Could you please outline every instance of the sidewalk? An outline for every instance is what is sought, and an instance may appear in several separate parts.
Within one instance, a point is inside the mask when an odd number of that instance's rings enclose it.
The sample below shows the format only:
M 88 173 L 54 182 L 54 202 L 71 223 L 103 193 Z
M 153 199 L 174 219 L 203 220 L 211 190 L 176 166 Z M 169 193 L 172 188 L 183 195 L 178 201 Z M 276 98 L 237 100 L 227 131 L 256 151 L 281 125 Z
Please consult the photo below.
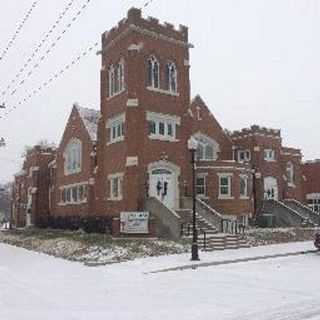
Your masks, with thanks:
M 203 261 L 196 262 L 190 261 L 189 263 L 151 270 L 145 273 L 152 274 L 174 271 L 195 269 L 203 267 L 215 266 L 254 261 L 269 259 L 280 258 L 315 253 L 319 251 L 315 249 L 312 240 L 307 242 L 300 242 L 285 244 L 281 244 L 266 246 L 233 250 L 219 251 L 208 253 L 200 253 L 200 259 Z

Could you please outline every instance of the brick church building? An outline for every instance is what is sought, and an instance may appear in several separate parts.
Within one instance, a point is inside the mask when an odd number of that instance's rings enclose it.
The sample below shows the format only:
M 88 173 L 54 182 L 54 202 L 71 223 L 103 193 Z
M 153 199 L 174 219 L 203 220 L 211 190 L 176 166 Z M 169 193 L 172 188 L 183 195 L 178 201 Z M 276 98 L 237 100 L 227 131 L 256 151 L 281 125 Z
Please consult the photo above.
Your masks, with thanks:
M 126 17 L 115 27 L 102 35 L 101 66 L 101 99 L 100 112 L 74 105 L 60 144 L 56 151 L 52 153 L 47 167 L 49 176 L 47 206 L 40 214 L 53 217 L 80 216 L 106 216 L 112 219 L 112 232 L 117 236 L 121 230 L 120 213 L 125 212 L 148 212 L 155 217 L 154 223 L 159 223 L 170 229 L 176 221 L 185 221 L 185 215 L 192 192 L 192 177 L 191 154 L 187 144 L 190 138 L 197 142 L 196 159 L 196 174 L 197 210 L 213 223 L 215 219 L 236 221 L 244 225 L 263 207 L 263 201 L 270 199 L 275 201 L 289 199 L 301 202 L 306 202 L 306 182 L 313 179 L 307 168 L 302 166 L 300 150 L 282 146 L 280 131 L 256 126 L 239 131 L 229 132 L 223 129 L 200 96 L 190 98 L 190 65 L 188 27 L 181 26 L 177 29 L 169 23 L 161 24 L 154 18 L 143 19 L 140 9 L 131 8 Z M 22 183 L 20 175 L 16 177 L 16 187 Z M 310 183 L 310 193 L 316 193 Z

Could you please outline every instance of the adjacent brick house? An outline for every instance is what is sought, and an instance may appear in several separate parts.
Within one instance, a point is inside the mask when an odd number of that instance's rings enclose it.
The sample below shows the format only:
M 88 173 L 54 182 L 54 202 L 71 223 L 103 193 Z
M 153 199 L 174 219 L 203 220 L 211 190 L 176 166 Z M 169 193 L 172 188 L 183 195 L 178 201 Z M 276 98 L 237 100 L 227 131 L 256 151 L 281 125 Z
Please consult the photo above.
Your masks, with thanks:
M 262 200 L 267 199 L 274 199 L 278 200 L 289 199 L 295 199 L 299 201 L 304 201 L 303 186 L 302 163 L 301 164 L 302 156 L 300 149 L 288 148 L 283 146 L 280 130 L 261 127 L 254 125 L 247 129 L 243 129 L 240 131 L 236 131 L 231 134 L 234 146 L 234 155 L 237 161 L 249 164 L 255 173 L 254 178 L 254 189 L 257 208 L 259 210 Z
M 305 198 L 304 200 L 308 205 L 311 209 L 320 214 L 320 160 L 315 160 L 311 161 L 308 161 L 304 163 L 302 167 L 304 182 L 304 192 Z
M 55 158 L 55 152 L 54 148 L 38 145 L 27 151 L 22 170 L 17 174 L 15 176 L 12 194 L 13 198 L 12 213 L 13 224 L 18 227 L 36 225 L 44 217 L 48 216 L 49 212 L 49 169 L 48 164 Z

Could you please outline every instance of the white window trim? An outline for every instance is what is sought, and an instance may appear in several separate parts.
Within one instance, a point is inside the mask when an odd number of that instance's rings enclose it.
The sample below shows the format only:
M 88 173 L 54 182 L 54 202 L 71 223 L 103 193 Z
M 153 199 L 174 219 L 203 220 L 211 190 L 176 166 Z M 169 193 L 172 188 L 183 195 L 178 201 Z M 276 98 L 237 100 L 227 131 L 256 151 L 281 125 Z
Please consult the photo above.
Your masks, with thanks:
M 161 79 L 160 74 L 160 64 L 157 58 L 153 55 L 149 57 L 147 61 L 148 65 L 148 67 L 149 68 L 149 64 L 151 60 L 152 68 L 151 73 L 152 75 L 150 81 L 151 79 L 151 83 L 148 87 L 149 89 L 149 87 L 153 89 L 159 89 L 161 82 L 160 84 Z M 155 84 L 154 71 L 155 65 L 156 63 L 158 67 L 157 78 L 158 85 L 156 88 Z M 150 70 L 148 69 L 148 73 Z M 149 73 L 148 76 L 149 78 Z
M 264 154 L 263 152 L 264 158 L 264 160 L 270 162 L 275 162 L 276 160 L 276 153 L 274 149 L 264 149 Z M 270 152 L 272 152 L 273 156 L 272 159 L 270 156 L 269 158 Z M 267 156 L 266 157 L 266 152 L 269 155 Z
M 123 199 L 123 181 L 124 173 L 114 173 L 116 174 L 112 174 L 108 175 L 108 176 L 109 196 L 107 200 L 110 201 L 122 201 Z M 112 193 L 112 181 L 115 179 L 119 179 L 121 187 L 120 188 L 118 184 L 118 189 L 119 193 L 118 197 L 114 197 Z
M 241 195 L 241 184 L 240 187 L 240 199 L 245 200 L 246 200 L 250 199 L 249 194 L 249 179 L 248 175 L 241 174 L 239 175 L 240 179 L 240 183 L 241 181 L 241 179 L 245 179 L 246 183 L 245 192 L 246 190 L 245 195 Z
M 64 172 L 65 176 L 67 176 L 79 173 L 82 171 L 82 142 L 80 139 L 76 138 L 71 138 L 66 146 L 63 154 L 64 162 Z M 72 144 L 76 144 L 79 145 L 80 150 L 79 167 L 75 169 L 68 169 L 68 151 Z
M 218 143 L 213 139 L 199 132 L 193 135 L 193 137 L 197 140 L 199 144 L 205 145 L 206 144 L 210 144 L 213 148 L 213 157 L 212 159 L 208 158 L 197 159 L 197 161 L 202 161 L 206 162 L 210 161 L 214 161 L 218 160 L 218 155 L 220 151 L 220 147 Z M 201 139 L 207 140 L 206 141 L 206 143 L 201 141 Z
M 235 198 L 232 195 L 232 181 L 233 173 L 218 173 L 219 183 L 219 192 L 218 199 L 225 200 L 230 200 Z M 229 190 L 228 194 L 221 194 L 221 178 L 228 178 L 228 182 Z
M 78 183 L 61 186 L 59 188 L 60 194 L 62 193 L 64 189 L 71 189 L 75 187 L 77 187 L 78 199 L 79 197 L 79 187 L 82 186 L 86 187 L 86 192 L 87 192 L 86 196 L 83 200 L 79 201 L 74 201 L 72 198 L 72 190 L 70 196 L 71 200 L 72 201 L 67 201 L 63 202 L 61 198 L 58 204 L 59 206 L 63 206 L 78 205 L 84 204 L 88 202 L 88 185 L 89 185 L 87 181 L 79 183 Z
M 251 151 L 248 149 L 240 149 L 242 150 L 238 150 L 237 154 L 238 158 L 238 162 L 240 163 L 247 162 L 251 161 Z M 244 156 L 244 160 L 241 160 L 240 155 L 240 153 L 244 153 L 245 157 Z M 249 157 L 247 157 L 247 152 L 249 155 Z
M 146 118 L 147 122 L 153 121 L 156 125 L 156 133 L 152 134 L 148 132 L 148 135 L 149 139 L 154 140 L 159 140 L 164 141 L 175 142 L 180 141 L 176 139 L 177 127 L 181 122 L 181 118 L 177 116 L 165 114 L 151 112 L 147 112 Z M 165 134 L 163 135 L 159 134 L 159 122 L 164 123 L 165 127 Z M 168 133 L 168 124 L 172 124 L 172 135 L 171 137 Z
M 123 58 L 119 61 L 119 63 L 115 65 L 110 65 L 108 69 L 108 91 L 107 100 L 109 100 L 121 94 L 126 91 L 125 80 L 125 74 L 124 66 L 125 64 Z M 120 91 L 115 92 L 116 84 L 116 76 L 120 76 L 115 74 L 118 70 L 118 67 L 122 66 L 122 76 L 118 81 L 118 86 L 122 88 L 118 90 Z M 111 76 L 113 73 L 113 83 L 111 80 Z
M 151 86 L 147 86 L 147 90 L 157 93 L 164 94 L 172 96 L 178 97 L 181 95 L 177 92 L 171 91 L 158 88 L 155 88 Z
M 207 179 L 208 173 L 197 173 L 196 176 L 196 180 L 197 182 L 197 178 L 204 178 L 204 194 L 197 194 L 197 197 L 201 199 L 208 199 L 207 188 Z M 196 183 L 196 187 L 198 186 Z
M 178 91 L 178 73 L 176 65 L 174 62 L 168 62 L 166 67 L 169 68 L 169 72 L 168 77 L 169 75 L 169 79 L 165 79 L 168 81 L 168 91 L 171 93 L 177 93 Z M 170 82 L 171 74 L 171 68 L 173 67 L 175 75 L 175 86 L 176 86 L 175 90 L 173 90 L 171 80 Z
M 123 127 L 125 126 L 125 120 L 126 118 L 125 113 L 123 113 L 107 120 L 106 125 L 106 129 L 110 130 L 109 131 L 109 140 L 107 141 L 107 145 L 110 145 L 119 142 L 124 141 L 125 137 L 125 131 L 123 135 L 115 138 L 112 137 L 112 131 L 113 127 L 117 126 L 122 123 Z

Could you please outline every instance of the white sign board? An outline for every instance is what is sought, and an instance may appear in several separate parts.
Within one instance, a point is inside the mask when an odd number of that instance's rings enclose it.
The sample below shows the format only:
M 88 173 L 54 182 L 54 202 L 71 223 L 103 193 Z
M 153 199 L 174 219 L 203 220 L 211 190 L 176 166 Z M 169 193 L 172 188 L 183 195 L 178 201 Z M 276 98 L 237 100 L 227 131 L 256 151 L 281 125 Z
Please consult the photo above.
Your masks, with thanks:
M 148 234 L 149 232 L 148 223 L 149 225 L 149 212 L 121 212 L 120 215 L 120 232 L 126 234 Z

